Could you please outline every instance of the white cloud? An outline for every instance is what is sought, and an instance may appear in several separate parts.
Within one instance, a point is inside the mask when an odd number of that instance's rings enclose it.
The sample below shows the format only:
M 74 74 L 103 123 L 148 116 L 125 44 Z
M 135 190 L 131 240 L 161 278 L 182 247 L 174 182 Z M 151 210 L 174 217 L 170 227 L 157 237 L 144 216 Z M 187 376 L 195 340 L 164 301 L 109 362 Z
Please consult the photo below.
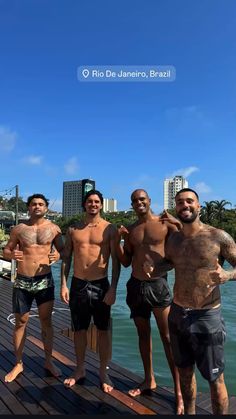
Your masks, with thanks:
M 8 152 L 12 151 L 15 146 L 16 141 L 17 137 L 17 133 L 13 131 L 12 132 L 9 128 L 2 125 L 0 125 L 0 150 L 3 151 Z
M 41 165 L 43 157 L 42 156 L 30 155 L 32 156 L 28 156 L 23 159 L 23 162 L 30 165 Z
M 74 174 L 78 171 L 79 167 L 77 160 L 77 158 L 75 157 L 70 158 L 66 163 L 65 162 L 64 168 L 66 172 L 66 173 L 70 174 Z
M 199 169 L 198 168 L 194 166 L 190 166 L 190 167 L 179 169 L 174 172 L 169 176 L 171 177 L 175 177 L 173 176 L 181 175 L 185 178 L 189 177 L 191 174 L 197 171 L 199 171 Z
M 200 194 L 209 193 L 211 192 L 211 188 L 204 182 L 200 182 L 196 184 L 194 188 L 197 192 L 198 193 Z

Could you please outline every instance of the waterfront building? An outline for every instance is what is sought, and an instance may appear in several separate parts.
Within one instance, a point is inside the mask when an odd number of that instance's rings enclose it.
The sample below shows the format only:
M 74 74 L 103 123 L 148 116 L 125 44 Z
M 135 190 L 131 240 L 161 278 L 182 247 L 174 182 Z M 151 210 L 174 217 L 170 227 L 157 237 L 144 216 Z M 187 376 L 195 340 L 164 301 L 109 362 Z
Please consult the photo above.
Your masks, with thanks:
M 175 207 L 175 203 L 174 199 L 177 192 L 182 189 L 188 187 L 188 182 L 183 176 L 179 175 L 180 176 L 176 176 L 173 178 L 165 179 L 164 182 L 164 209 L 172 209 Z
M 82 202 L 85 194 L 90 190 L 95 188 L 95 181 L 90 179 L 81 179 L 83 180 L 69 181 L 63 181 L 63 196 L 62 213 L 63 217 L 67 218 L 79 214 L 83 212 Z
M 103 206 L 103 212 L 107 213 L 108 212 L 117 212 L 117 200 L 112 198 L 111 199 L 105 198 L 104 197 Z

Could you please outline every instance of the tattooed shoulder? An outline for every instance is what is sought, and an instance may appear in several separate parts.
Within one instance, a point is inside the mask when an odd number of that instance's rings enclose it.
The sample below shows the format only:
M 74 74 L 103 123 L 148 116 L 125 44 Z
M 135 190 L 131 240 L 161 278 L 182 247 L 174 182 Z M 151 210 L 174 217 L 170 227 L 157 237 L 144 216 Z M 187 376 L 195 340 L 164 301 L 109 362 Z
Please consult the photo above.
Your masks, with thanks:
M 228 233 L 223 230 L 219 229 L 217 229 L 217 236 L 219 241 L 221 252 L 222 257 L 225 259 L 233 266 L 236 266 L 236 244 L 234 240 Z

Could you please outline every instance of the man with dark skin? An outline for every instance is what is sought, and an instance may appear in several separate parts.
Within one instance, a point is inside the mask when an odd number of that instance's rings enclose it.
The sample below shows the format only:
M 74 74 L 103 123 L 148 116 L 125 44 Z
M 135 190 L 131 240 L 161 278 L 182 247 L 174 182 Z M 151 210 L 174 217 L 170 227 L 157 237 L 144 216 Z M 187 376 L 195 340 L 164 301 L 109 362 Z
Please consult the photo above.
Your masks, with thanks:
M 45 370 L 48 375 L 59 376 L 61 372 L 55 366 L 52 361 L 52 345 L 53 339 L 52 314 L 54 299 L 54 284 L 51 272 L 51 264 L 58 260 L 62 251 L 64 246 L 60 229 L 57 225 L 44 218 L 48 210 L 48 200 L 41 194 L 34 194 L 28 198 L 27 204 L 30 217 L 29 221 L 19 224 L 12 229 L 9 240 L 3 252 L 4 257 L 8 260 L 17 260 L 17 277 L 14 283 L 13 292 L 13 311 L 15 314 L 15 326 L 13 339 L 16 357 L 16 364 L 12 370 L 5 376 L 5 382 L 12 382 L 23 370 L 22 354 L 26 336 L 26 328 L 32 303 L 35 297 L 38 307 L 38 312 L 42 330 L 42 338 L 45 354 Z
M 129 391 L 129 395 L 135 397 L 145 392 L 156 388 L 156 384 L 152 362 L 152 343 L 150 321 L 151 313 L 153 312 L 163 344 L 168 363 L 173 377 L 174 383 L 177 409 L 176 410 L 177 414 L 183 414 L 183 402 L 180 387 L 178 371 L 174 364 L 171 350 L 168 327 L 168 317 L 171 301 L 170 291 L 166 279 L 166 269 L 163 270 L 164 249 L 166 237 L 178 228 L 174 224 L 179 222 L 173 218 L 170 222 L 166 221 L 159 216 L 155 216 L 150 209 L 150 205 L 151 201 L 146 191 L 142 189 L 137 189 L 132 193 L 131 198 L 132 206 L 138 217 L 137 221 L 126 229 L 123 226 L 119 231 L 124 237 L 124 246 L 118 244 L 117 251 L 121 262 L 126 268 L 132 263 L 132 274 L 130 279 L 127 284 L 127 303 L 131 310 L 131 318 L 133 318 L 136 326 L 139 339 L 139 347 L 144 369 L 145 378 L 143 382 L 136 388 Z M 149 259 L 154 260 L 156 265 L 154 270 L 147 274 L 144 271 L 144 266 Z
M 169 326 L 172 348 L 175 362 L 179 369 L 181 386 L 186 414 L 195 414 L 195 406 L 197 389 L 194 368 L 196 364 L 202 375 L 209 383 L 213 414 L 228 414 L 228 397 L 224 379 L 224 352 L 223 348 L 226 334 L 224 323 L 221 314 L 221 308 L 220 285 L 230 280 L 236 280 L 236 244 L 230 235 L 224 231 L 202 223 L 199 218 L 200 208 L 199 198 L 196 192 L 188 187 L 178 192 L 175 198 L 176 204 L 176 212 L 183 225 L 183 230 L 172 233 L 166 245 L 166 258 L 174 264 L 175 272 L 174 295 L 169 317 Z M 222 266 L 225 259 L 235 268 L 226 272 Z M 154 263 L 149 271 L 146 263 L 146 273 L 153 271 Z
M 87 343 L 87 331 L 92 316 L 98 331 L 98 342 L 100 361 L 99 375 L 100 379 L 100 385 L 103 391 L 107 393 L 112 391 L 113 385 L 107 373 L 107 366 L 110 360 L 111 354 L 110 313 L 110 309 L 116 298 L 116 290 L 120 272 L 120 264 L 116 254 L 116 250 L 117 230 L 113 225 L 102 218 L 100 214 L 103 204 L 103 198 L 101 192 L 94 190 L 90 190 L 85 196 L 83 204 L 86 213 L 84 220 L 69 228 L 67 232 L 65 246 L 65 254 L 63 260 L 61 274 L 61 297 L 64 302 L 70 305 L 72 321 L 72 327 L 74 331 L 74 340 L 77 365 L 73 375 L 65 380 L 64 383 L 67 387 L 71 387 L 77 383 L 82 384 L 85 378 L 85 366 L 84 366 Z M 67 281 L 71 265 L 72 255 L 74 253 L 74 260 L 73 265 L 74 271 L 74 275 L 72 279 L 70 293 L 67 287 Z M 112 277 L 110 286 L 107 276 L 108 272 L 108 266 L 110 255 L 112 260 Z

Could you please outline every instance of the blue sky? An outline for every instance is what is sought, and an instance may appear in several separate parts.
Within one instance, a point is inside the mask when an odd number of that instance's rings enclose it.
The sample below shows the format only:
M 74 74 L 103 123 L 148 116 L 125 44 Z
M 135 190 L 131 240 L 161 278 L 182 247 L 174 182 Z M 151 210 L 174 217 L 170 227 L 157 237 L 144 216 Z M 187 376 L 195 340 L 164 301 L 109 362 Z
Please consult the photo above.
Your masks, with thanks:
M 236 104 L 235 86 L 236 62 L 236 2 L 232 0 L 145 0 L 49 0 L 0 0 L 0 150 L 1 154 L 0 183 L 0 194 L 18 184 L 21 196 L 25 199 L 29 194 L 37 192 L 43 193 L 51 200 L 52 209 L 61 210 L 62 184 L 64 180 L 76 180 L 89 177 L 96 181 L 96 187 L 108 198 L 117 198 L 120 211 L 130 208 L 130 193 L 138 187 L 147 189 L 152 199 L 154 210 L 158 212 L 163 208 L 163 179 L 174 174 L 186 174 L 190 186 L 198 190 L 202 202 L 214 199 L 227 199 L 235 206 Z M 77 67 L 91 65 L 173 65 L 176 70 L 176 81 L 168 83 L 90 83 L 80 82 L 77 78 Z

